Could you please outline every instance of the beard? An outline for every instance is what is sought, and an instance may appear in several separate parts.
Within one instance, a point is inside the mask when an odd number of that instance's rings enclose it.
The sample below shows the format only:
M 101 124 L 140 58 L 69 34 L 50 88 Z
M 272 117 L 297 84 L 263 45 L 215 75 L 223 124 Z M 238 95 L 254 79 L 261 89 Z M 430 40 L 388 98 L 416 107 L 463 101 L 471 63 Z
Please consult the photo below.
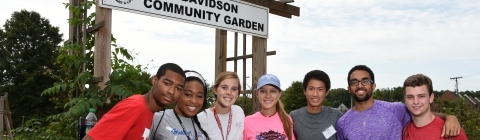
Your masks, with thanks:
M 372 95 L 372 92 L 366 92 L 366 95 L 364 97 L 360 97 L 358 96 L 354 93 L 352 94 L 355 101 L 358 102 L 364 102 L 369 100 Z M 358 92 L 360 90 L 368 91 L 366 89 L 360 88 L 358 89 L 354 92 Z

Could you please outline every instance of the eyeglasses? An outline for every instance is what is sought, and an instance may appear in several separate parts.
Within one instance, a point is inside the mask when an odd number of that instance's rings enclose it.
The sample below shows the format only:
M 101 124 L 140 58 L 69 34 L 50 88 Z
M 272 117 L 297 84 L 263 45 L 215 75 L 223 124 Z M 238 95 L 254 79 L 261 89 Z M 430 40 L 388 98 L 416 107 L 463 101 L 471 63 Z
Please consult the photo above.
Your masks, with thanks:
M 357 80 L 351 80 L 349 83 L 350 86 L 356 86 L 360 83 L 364 86 L 374 83 L 373 82 L 371 79 L 362 79 L 361 81 Z

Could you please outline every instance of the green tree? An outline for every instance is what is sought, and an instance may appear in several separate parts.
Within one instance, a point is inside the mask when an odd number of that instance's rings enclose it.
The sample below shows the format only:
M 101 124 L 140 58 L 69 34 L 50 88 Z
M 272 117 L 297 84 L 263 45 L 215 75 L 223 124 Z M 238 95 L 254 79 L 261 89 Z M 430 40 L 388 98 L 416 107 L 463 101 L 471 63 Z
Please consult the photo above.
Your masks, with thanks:
M 214 86 L 213 88 L 214 85 L 211 85 L 207 83 L 206 86 L 207 84 L 207 92 L 208 90 L 207 97 L 207 103 L 209 107 L 214 105 L 214 103 L 216 99 L 215 100 L 215 95 L 213 90 Z
M 41 96 L 42 91 L 50 86 L 58 80 L 47 73 L 58 71 L 54 64 L 55 60 L 58 55 L 59 44 L 62 40 L 62 34 L 59 33 L 59 28 L 51 25 L 48 19 L 44 18 L 39 13 L 32 11 L 22 10 L 12 14 L 10 19 L 3 25 L 4 29 L 0 30 L 0 77 L 2 77 L 0 89 L 1 94 L 5 93 L 9 93 L 9 102 L 12 114 L 13 123 L 16 127 L 21 125 L 22 116 L 26 116 L 32 118 L 43 118 L 51 114 L 57 113 L 54 107 L 54 103 L 49 100 L 49 96 Z
M 239 96 L 235 104 L 239 106 L 243 109 L 245 115 L 250 115 L 256 112 L 253 112 L 253 102 L 252 98 L 247 96 L 241 96 L 243 95 Z
M 390 101 L 395 102 L 403 102 L 404 100 L 403 88 L 399 86 L 398 87 L 394 87 L 390 93 L 391 95 L 392 93 L 392 97 Z
M 453 101 L 449 101 L 445 100 L 442 101 L 435 97 L 435 101 L 433 105 L 432 104 L 432 109 L 434 112 L 438 112 L 448 114 L 455 114 L 459 121 L 466 134 L 469 139 L 476 140 L 480 139 L 480 113 L 479 111 L 474 109 L 472 105 L 466 101 L 462 99 L 458 99 Z
M 440 97 L 442 94 L 446 92 L 447 91 L 443 90 L 438 91 L 434 90 L 433 92 L 435 97 L 436 98 Z
M 302 107 L 307 106 L 307 102 L 306 97 L 303 91 L 303 87 L 302 82 L 298 81 L 294 81 L 285 91 L 283 91 L 281 98 L 281 100 L 284 105 L 285 110 L 288 114 L 289 112 Z
M 329 106 L 336 108 L 343 103 L 346 107 L 350 108 L 351 102 L 351 96 L 347 90 L 343 88 L 338 88 L 336 89 L 331 89 L 329 94 L 327 95 L 326 99 L 322 105 Z
M 386 101 L 393 102 L 402 102 L 403 100 L 403 91 L 402 87 L 398 86 L 398 87 L 391 88 L 387 88 L 377 89 L 374 91 L 372 97 L 373 95 L 374 99 Z
M 381 100 L 385 100 L 385 95 L 384 90 L 378 89 L 376 89 L 373 93 L 373 95 L 372 95 L 374 99 Z
M 49 88 L 43 89 L 42 96 L 54 96 L 50 99 L 55 102 L 57 108 L 63 110 L 57 114 L 51 114 L 46 119 L 38 120 L 32 124 L 42 124 L 41 127 L 34 127 L 34 130 L 21 128 L 15 130 L 17 138 L 24 139 L 75 139 L 79 117 L 85 117 L 89 108 L 97 108 L 97 118 L 109 110 L 117 103 L 121 100 L 135 94 L 143 94 L 149 91 L 151 87 L 151 75 L 144 70 L 148 68 L 138 65 L 129 64 L 135 59 L 131 51 L 116 45 L 116 40 L 112 35 L 112 60 L 111 62 L 113 71 L 109 76 L 110 80 L 107 81 L 105 89 L 101 89 L 92 82 L 93 78 L 93 48 L 95 33 L 87 33 L 86 52 L 85 58 L 80 54 L 82 46 L 78 44 L 70 44 L 60 47 L 58 53 L 58 57 L 52 59 L 56 65 L 61 68 L 59 73 L 49 73 L 52 77 L 56 77 L 61 80 L 53 84 L 49 84 Z M 84 6 L 87 10 L 95 4 L 93 0 L 90 0 L 85 3 L 81 2 L 80 6 L 74 6 L 64 2 L 66 7 L 76 15 L 80 15 L 85 11 Z M 69 24 L 76 25 L 87 24 L 87 28 L 94 26 L 95 13 L 91 13 L 86 19 L 76 18 L 69 19 Z M 86 70 L 82 72 L 82 63 L 86 63 Z M 85 85 L 90 85 L 86 89 Z

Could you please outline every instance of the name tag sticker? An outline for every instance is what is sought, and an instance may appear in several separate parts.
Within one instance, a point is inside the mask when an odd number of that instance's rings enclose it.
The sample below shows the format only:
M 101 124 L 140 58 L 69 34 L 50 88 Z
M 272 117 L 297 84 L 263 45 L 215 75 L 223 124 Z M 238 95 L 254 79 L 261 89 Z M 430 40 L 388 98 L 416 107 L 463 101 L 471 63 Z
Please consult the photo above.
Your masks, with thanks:
M 332 125 L 330 125 L 327 129 L 323 131 L 323 135 L 324 135 L 326 139 L 328 139 L 333 135 L 337 132 L 336 131 Z
M 145 127 L 144 132 L 142 136 L 143 140 L 145 140 L 149 137 L 150 131 L 150 129 L 146 128 Z

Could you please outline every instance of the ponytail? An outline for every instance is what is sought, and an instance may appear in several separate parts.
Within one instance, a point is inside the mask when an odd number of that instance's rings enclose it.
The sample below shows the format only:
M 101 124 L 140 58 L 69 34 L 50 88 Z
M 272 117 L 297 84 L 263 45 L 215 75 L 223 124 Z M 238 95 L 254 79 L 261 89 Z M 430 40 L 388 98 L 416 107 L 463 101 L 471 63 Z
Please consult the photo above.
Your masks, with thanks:
M 288 140 L 292 140 L 293 135 L 292 132 L 292 126 L 293 122 L 291 120 L 289 116 L 284 109 L 283 105 L 280 100 L 276 104 L 276 109 L 278 113 L 280 118 L 283 125 L 284 131 L 286 134 L 288 138 Z
M 193 119 L 194 121 L 197 125 L 200 130 L 204 135 L 206 139 L 207 140 L 209 140 L 210 139 L 208 135 L 204 129 L 202 128 L 200 123 L 199 122 L 197 115 L 196 115 L 192 117 L 194 118 Z

